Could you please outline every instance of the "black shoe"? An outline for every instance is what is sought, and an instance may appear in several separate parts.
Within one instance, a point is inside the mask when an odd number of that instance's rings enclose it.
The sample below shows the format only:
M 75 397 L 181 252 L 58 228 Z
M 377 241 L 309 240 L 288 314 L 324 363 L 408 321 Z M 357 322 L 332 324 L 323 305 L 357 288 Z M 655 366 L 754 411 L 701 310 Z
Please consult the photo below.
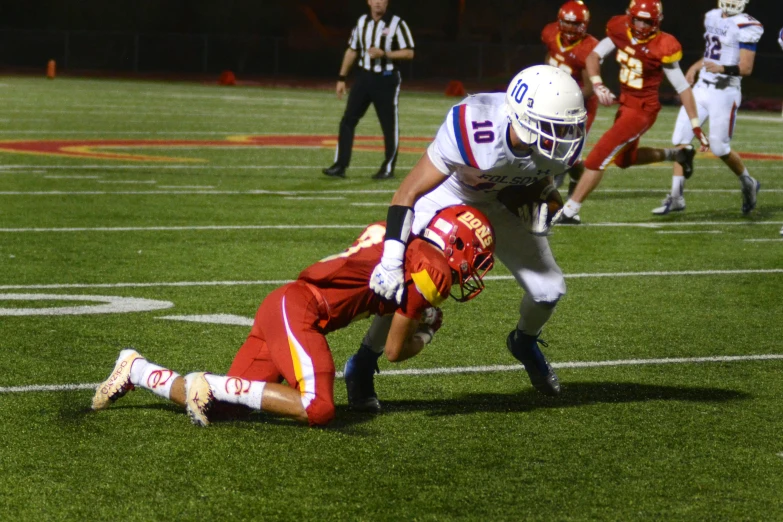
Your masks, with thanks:
M 372 413 L 379 413 L 381 410 L 381 406 L 374 388 L 374 374 L 377 370 L 377 363 L 368 364 L 366 360 L 362 361 L 357 355 L 353 355 L 346 363 L 344 370 L 344 377 L 347 390 L 348 400 L 349 406 L 356 411 Z
M 507 341 L 507 347 L 514 357 L 522 363 L 534 388 L 545 395 L 555 396 L 560 393 L 560 384 L 557 376 L 545 358 L 538 345 L 548 346 L 546 342 L 535 336 L 528 335 L 516 329 L 509 334 Z
M 682 166 L 685 179 L 689 179 L 692 175 L 694 170 L 693 163 L 696 151 L 692 145 L 688 145 L 678 151 L 676 158 L 676 162 Z
M 387 172 L 383 170 L 379 170 L 377 173 L 372 176 L 372 179 L 377 180 L 382 180 L 391 179 L 395 176 L 394 175 L 393 171 L 389 172 Z
M 323 174 L 328 176 L 333 177 L 345 178 L 345 167 L 335 164 L 330 167 L 326 168 L 322 170 Z

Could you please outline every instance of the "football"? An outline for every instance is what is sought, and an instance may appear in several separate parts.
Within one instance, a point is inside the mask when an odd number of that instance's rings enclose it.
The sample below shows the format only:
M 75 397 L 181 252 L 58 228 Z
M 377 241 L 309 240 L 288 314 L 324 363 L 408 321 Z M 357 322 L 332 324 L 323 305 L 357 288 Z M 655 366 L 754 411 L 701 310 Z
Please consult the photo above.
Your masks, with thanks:
M 521 216 L 521 208 L 528 206 L 532 208 L 533 204 L 546 202 L 548 207 L 548 214 L 551 218 L 564 204 L 562 197 L 559 192 L 554 186 L 549 179 L 545 178 L 540 181 L 530 185 L 520 186 L 515 185 L 504 188 L 498 193 L 497 198 L 508 210 L 517 216 Z

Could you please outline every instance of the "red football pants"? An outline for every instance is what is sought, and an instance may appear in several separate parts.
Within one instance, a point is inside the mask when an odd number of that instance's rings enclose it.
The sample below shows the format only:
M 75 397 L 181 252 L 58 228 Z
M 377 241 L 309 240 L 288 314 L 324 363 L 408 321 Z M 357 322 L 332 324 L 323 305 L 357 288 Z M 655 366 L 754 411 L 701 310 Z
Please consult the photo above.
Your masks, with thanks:
M 277 289 L 267 296 L 259 307 L 249 336 L 236 355 L 227 374 L 254 381 L 280 382 L 283 377 L 291 387 L 300 391 L 302 403 L 306 411 L 310 425 L 324 425 L 334 417 L 334 390 L 335 368 L 331 352 L 323 331 L 318 327 L 321 315 L 317 298 L 309 288 L 300 282 L 294 282 Z
M 653 112 L 622 104 L 617 112 L 613 126 L 603 134 L 591 151 L 585 161 L 585 168 L 592 170 L 603 170 L 613 161 L 620 168 L 627 168 L 635 163 L 640 137 L 653 126 L 657 118 L 658 111 Z

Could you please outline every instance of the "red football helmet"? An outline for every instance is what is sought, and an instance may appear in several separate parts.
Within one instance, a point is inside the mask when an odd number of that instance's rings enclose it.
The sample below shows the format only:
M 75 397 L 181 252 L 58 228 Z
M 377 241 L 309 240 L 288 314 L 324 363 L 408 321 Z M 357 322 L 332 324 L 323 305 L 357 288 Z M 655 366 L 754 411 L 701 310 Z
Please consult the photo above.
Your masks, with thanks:
M 477 296 L 484 288 L 483 276 L 494 266 L 495 236 L 489 221 L 483 213 L 472 207 L 465 205 L 457 205 L 442 209 L 436 214 L 422 232 L 420 236 L 443 250 L 453 273 L 453 283 L 459 283 L 459 293 L 452 287 L 451 297 L 460 302 L 467 301 Z
M 587 29 L 590 19 L 590 12 L 584 3 L 580 0 L 569 0 L 561 6 L 558 14 L 558 18 L 562 43 L 566 45 L 570 45 L 584 38 L 587 33 Z
M 627 13 L 631 16 L 630 30 L 634 38 L 638 40 L 645 40 L 655 35 L 660 29 L 660 25 L 663 18 L 662 3 L 658 0 L 631 0 Z

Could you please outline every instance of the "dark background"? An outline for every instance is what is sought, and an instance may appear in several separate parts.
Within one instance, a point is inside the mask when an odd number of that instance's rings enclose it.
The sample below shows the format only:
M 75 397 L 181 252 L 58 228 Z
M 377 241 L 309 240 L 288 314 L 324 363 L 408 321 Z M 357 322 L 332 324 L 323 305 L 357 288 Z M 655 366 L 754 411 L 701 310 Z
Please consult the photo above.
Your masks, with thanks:
M 277 76 L 330 79 L 336 75 L 345 45 L 357 17 L 368 10 L 365 0 L 2 0 L 0 10 L 0 69 L 40 68 L 50 59 L 56 59 L 61 71 L 91 70 L 136 73 L 212 74 L 229 68 L 241 78 Z M 524 0 L 390 0 L 389 10 L 403 17 L 409 23 L 417 45 L 416 59 L 402 68 L 406 80 L 431 81 L 453 79 L 479 83 L 498 82 L 526 65 L 540 61 L 544 51 L 539 39 L 541 28 L 555 18 L 562 1 Z M 783 22 L 777 1 L 752 0 L 745 11 L 764 23 L 766 32 L 760 43 L 754 74 L 749 83 L 760 93 L 783 81 L 783 54 L 777 44 L 777 35 Z M 664 0 L 664 30 L 677 36 L 684 48 L 683 70 L 703 53 L 703 14 L 718 5 L 716 0 Z M 628 0 L 586 1 L 593 18 L 588 32 L 601 39 L 607 19 L 626 10 Z

